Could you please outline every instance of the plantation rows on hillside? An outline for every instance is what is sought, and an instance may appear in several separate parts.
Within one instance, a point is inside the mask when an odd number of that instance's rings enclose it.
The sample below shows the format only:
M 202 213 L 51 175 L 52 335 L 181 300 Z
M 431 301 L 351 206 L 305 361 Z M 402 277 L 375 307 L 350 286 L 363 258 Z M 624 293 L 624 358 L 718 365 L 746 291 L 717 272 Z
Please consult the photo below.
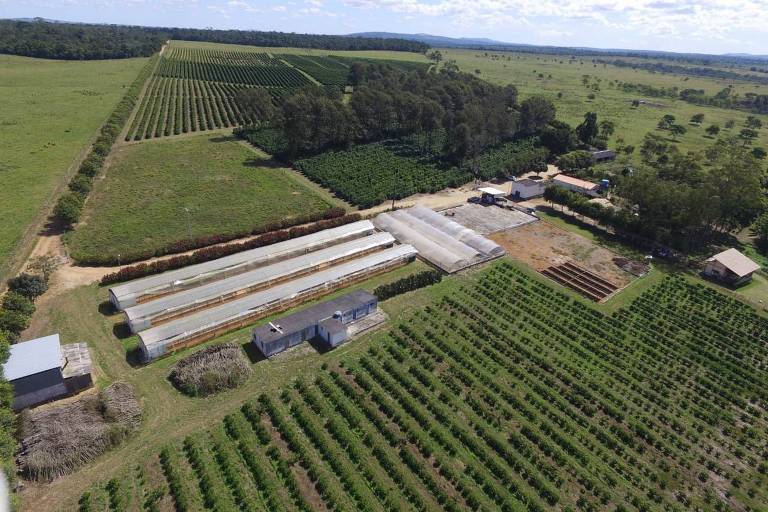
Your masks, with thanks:
M 363 208 L 374 206 L 387 200 L 404 198 L 417 193 L 432 193 L 450 187 L 458 187 L 472 180 L 473 176 L 468 164 L 460 168 L 438 165 L 433 154 L 424 152 L 415 143 L 415 138 L 405 140 L 354 146 L 351 150 L 324 153 L 320 155 L 295 162 L 295 166 L 309 178 L 332 190 L 340 197 Z M 483 179 L 512 176 L 535 170 L 546 170 L 547 150 L 536 145 L 531 139 L 515 142 L 509 142 L 485 151 L 477 163 L 477 175 Z M 263 135 L 254 137 L 252 142 L 263 146 L 267 151 L 283 149 L 285 145 L 273 130 L 263 130 Z
M 138 140 L 199 131 L 237 126 L 248 122 L 248 118 L 244 115 L 234 98 L 235 94 L 244 87 L 227 83 L 156 77 L 151 79 L 130 129 L 126 136 L 126 140 Z M 268 89 L 274 97 L 279 97 L 286 90 L 276 89 Z
M 301 87 L 316 84 L 337 88 L 347 83 L 351 64 L 357 60 L 341 57 L 286 55 L 273 55 L 258 51 L 171 47 L 163 55 L 148 86 L 131 127 L 125 140 L 139 140 L 185 133 L 238 126 L 250 122 L 235 101 L 236 92 L 248 87 L 264 87 L 276 100 Z M 401 69 L 408 70 L 428 67 L 423 63 L 385 61 Z
M 265 395 L 225 418 L 215 429 L 170 444 L 159 454 L 163 473 L 177 510 L 436 510 L 535 511 L 552 510 L 763 510 L 768 504 L 768 468 L 765 462 L 768 391 L 768 322 L 746 306 L 701 285 L 671 276 L 613 315 L 605 315 L 502 262 L 483 274 L 476 284 L 454 291 L 433 305 L 410 313 L 388 332 L 377 336 L 365 355 L 329 365 L 315 376 L 304 376 L 277 395 Z M 91 509 L 91 492 L 81 498 L 80 509 Z M 111 498 L 109 484 L 94 491 Z
M 377 205 L 389 199 L 400 199 L 416 193 L 431 193 L 449 187 L 457 187 L 469 181 L 470 177 L 458 168 L 442 169 L 427 160 L 398 154 L 380 143 L 356 146 L 349 150 L 336 152 L 332 151 L 310 158 L 295 162 L 295 166 L 311 179 L 333 190 L 339 197 L 365 208 Z

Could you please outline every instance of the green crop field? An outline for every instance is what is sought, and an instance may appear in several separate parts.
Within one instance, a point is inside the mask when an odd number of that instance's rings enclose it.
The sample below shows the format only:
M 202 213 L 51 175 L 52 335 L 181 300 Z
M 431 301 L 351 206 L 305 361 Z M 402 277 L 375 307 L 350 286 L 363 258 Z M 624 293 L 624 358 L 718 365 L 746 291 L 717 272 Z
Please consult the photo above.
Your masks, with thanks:
M 276 99 L 298 88 L 311 85 L 342 86 L 346 83 L 350 64 L 355 60 L 348 54 L 362 53 L 360 59 L 371 60 L 365 52 L 343 52 L 338 56 L 282 54 L 272 48 L 268 49 L 222 44 L 194 44 L 174 40 L 163 54 L 149 84 L 133 122 L 126 135 L 126 140 L 139 140 L 186 133 L 239 126 L 250 121 L 235 101 L 236 94 L 244 88 L 263 87 Z M 404 69 L 428 68 L 422 57 L 422 62 L 400 61 L 396 59 L 389 62 Z M 399 52 L 390 52 L 396 58 Z
M 318 212 L 336 205 L 329 196 L 297 179 L 294 171 L 277 166 L 268 156 L 225 135 L 203 134 L 185 138 L 164 140 L 122 146 L 116 149 L 104 179 L 97 183 L 86 205 L 83 222 L 67 238 L 71 254 L 77 260 L 95 262 L 114 259 L 120 254 L 123 261 L 152 255 L 156 251 L 174 242 L 190 237 L 247 232 L 255 228 L 303 214 Z
M 0 55 L 0 179 L 3 185 L 0 193 L 0 277 L 4 277 L 10 269 L 12 255 L 25 236 L 33 234 L 32 224 L 41 220 L 46 207 L 54 202 L 57 188 L 65 183 L 69 169 L 85 148 L 145 63 L 147 59 L 128 59 L 112 61 L 57 61 Z
M 558 290 L 531 272 L 505 260 L 479 271 L 382 304 L 393 318 L 391 327 L 326 354 L 255 363 L 256 373 L 243 389 L 229 392 L 214 400 L 183 397 L 159 377 L 164 364 L 126 374 L 145 394 L 145 425 L 128 444 L 74 475 L 55 482 L 45 489 L 64 509 L 99 510 L 116 502 L 130 509 L 141 506 L 151 496 L 162 509 L 275 510 L 763 510 L 768 503 L 768 478 L 762 454 L 766 449 L 766 430 L 768 321 L 747 306 L 688 278 L 668 276 L 648 282 L 624 307 L 593 306 Z M 66 315 L 54 319 L 65 331 L 108 330 L 104 318 L 94 311 L 77 320 Z M 126 373 L 114 346 L 97 340 L 96 354 L 108 377 Z M 94 288 L 82 288 L 59 299 L 66 309 L 94 301 Z M 205 417 L 188 417 L 189 410 L 207 408 Z M 245 388 L 256 393 L 241 407 Z M 172 414 L 162 408 L 177 403 Z

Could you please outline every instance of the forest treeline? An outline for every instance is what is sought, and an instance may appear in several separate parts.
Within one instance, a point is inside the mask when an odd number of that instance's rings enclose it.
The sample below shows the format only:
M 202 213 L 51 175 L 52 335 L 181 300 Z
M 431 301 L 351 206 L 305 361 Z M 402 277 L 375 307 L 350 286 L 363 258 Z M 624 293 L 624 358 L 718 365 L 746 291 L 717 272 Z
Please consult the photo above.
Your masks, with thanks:
M 0 53 L 42 58 L 69 60 L 113 59 L 149 56 L 158 51 L 164 42 L 170 39 L 271 47 L 289 47 L 340 50 L 380 50 L 424 52 L 429 46 L 420 42 L 395 39 L 347 37 L 343 36 L 250 31 L 127 26 L 72 23 L 56 23 L 39 20 L 32 21 L 0 20 Z
M 258 89 L 247 89 L 238 100 L 242 107 L 250 112 L 251 118 L 260 120 L 259 125 L 240 131 L 248 139 L 248 132 L 266 130 L 274 138 L 276 129 L 281 143 L 271 148 L 289 159 L 301 155 L 316 154 L 330 148 L 342 148 L 354 143 L 364 143 L 408 136 L 422 152 L 438 155 L 448 163 L 457 164 L 468 161 L 477 163 L 486 148 L 514 139 L 537 134 L 555 119 L 555 106 L 548 100 L 535 96 L 518 104 L 518 90 L 512 85 L 502 86 L 494 85 L 451 67 L 444 67 L 438 72 L 417 71 L 406 73 L 385 64 L 369 64 L 357 63 L 351 66 L 349 81 L 356 89 L 349 102 L 345 101 L 337 90 L 307 88 L 283 99 L 281 105 L 272 108 L 264 98 L 252 97 L 266 94 Z
M 593 62 L 603 64 L 607 64 L 615 66 L 636 69 L 640 69 L 653 72 L 684 75 L 700 76 L 710 78 L 733 80 L 740 80 L 764 84 L 768 84 L 768 76 L 762 76 L 737 72 L 713 67 L 693 66 L 686 66 L 661 62 L 646 62 L 628 61 L 620 59 L 594 59 Z

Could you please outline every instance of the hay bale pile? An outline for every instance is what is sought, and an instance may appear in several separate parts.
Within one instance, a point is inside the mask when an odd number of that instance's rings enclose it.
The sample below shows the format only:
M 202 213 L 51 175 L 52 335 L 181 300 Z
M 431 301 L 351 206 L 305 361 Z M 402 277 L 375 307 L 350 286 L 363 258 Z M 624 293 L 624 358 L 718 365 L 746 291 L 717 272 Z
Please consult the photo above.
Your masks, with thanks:
M 120 442 L 124 437 L 138 426 L 141 420 L 141 409 L 131 386 L 117 381 L 97 395 L 93 394 L 86 395 L 73 402 L 63 405 L 27 410 L 22 414 L 21 421 L 22 441 L 18 461 L 26 478 L 47 481 L 72 472 L 79 467 Z
M 225 343 L 206 348 L 179 361 L 172 369 L 169 375 L 169 379 L 180 391 L 192 396 L 205 396 L 227 389 L 235 388 L 245 382 L 251 373 L 251 367 L 241 348 L 233 343 Z

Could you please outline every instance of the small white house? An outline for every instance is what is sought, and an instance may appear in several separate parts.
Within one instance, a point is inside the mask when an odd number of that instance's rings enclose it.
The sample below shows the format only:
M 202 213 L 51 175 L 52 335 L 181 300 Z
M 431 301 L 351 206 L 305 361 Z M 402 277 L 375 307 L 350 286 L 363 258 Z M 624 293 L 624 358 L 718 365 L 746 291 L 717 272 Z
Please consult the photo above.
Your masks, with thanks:
M 704 275 L 733 286 L 738 286 L 750 281 L 755 271 L 759 270 L 760 266 L 752 260 L 734 248 L 730 248 L 709 258 L 706 262 L 703 272 Z
M 553 178 L 551 184 L 562 187 L 572 191 L 595 197 L 599 197 L 600 185 L 595 183 L 590 182 L 562 174 L 559 174 Z
M 542 196 L 546 187 L 550 183 L 546 180 L 535 180 L 527 178 L 512 181 L 511 194 L 512 198 L 516 200 L 524 200 Z

